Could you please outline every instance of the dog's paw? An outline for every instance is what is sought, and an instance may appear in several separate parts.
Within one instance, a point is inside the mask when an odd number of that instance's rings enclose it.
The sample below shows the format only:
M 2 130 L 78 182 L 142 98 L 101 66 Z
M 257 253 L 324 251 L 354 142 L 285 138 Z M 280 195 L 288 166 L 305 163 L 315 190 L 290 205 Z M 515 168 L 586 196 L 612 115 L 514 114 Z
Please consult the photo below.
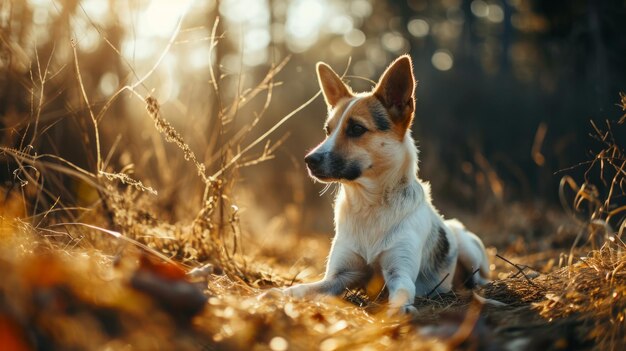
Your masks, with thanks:
M 284 296 L 283 289 L 275 288 L 271 288 L 269 289 L 264 291 L 257 296 L 257 299 L 260 300 L 276 299 L 280 298 Z
M 288 296 L 296 298 L 302 298 L 306 296 L 308 292 L 308 291 L 305 286 L 301 285 L 295 285 L 284 289 L 282 289 L 282 293 L 286 296 Z
M 265 291 L 261 293 L 258 297 L 260 299 L 275 298 L 273 299 L 284 297 L 286 296 L 296 298 L 302 298 L 306 296 L 309 292 L 306 286 L 300 285 L 296 285 L 286 288 L 272 288 Z
M 400 313 L 404 315 L 415 316 L 417 315 L 418 311 L 416 307 L 412 305 L 405 305 L 400 308 Z
M 418 311 L 416 307 L 412 305 L 409 304 L 397 307 L 392 306 L 388 309 L 387 313 L 388 317 L 401 316 L 406 316 L 413 317 L 417 315 Z

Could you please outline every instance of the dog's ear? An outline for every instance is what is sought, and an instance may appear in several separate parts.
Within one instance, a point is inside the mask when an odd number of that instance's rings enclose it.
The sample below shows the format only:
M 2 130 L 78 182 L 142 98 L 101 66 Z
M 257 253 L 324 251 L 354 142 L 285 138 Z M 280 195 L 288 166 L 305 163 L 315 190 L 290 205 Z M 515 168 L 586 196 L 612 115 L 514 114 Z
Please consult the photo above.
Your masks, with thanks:
M 387 109 L 393 122 L 400 126 L 404 132 L 409 127 L 412 121 L 415 106 L 414 91 L 416 83 L 414 78 L 411 58 L 407 55 L 402 55 L 393 62 L 384 72 L 374 90 L 374 94 Z
M 342 99 L 348 97 L 352 97 L 352 94 L 349 88 L 343 82 L 339 76 L 334 72 L 330 66 L 322 62 L 318 62 L 316 66 L 319 84 L 321 88 L 326 102 L 329 108 L 333 108 Z

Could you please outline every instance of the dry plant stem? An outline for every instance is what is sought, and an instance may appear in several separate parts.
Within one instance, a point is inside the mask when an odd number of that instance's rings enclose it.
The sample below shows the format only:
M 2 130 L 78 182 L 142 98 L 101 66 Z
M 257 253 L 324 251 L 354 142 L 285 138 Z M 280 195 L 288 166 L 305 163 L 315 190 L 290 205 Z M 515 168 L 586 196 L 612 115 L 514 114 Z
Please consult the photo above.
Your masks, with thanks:
M 0 147 L 0 151 L 13 157 L 17 160 L 28 164 L 34 166 L 40 165 L 47 168 L 75 177 L 82 180 L 95 187 L 101 186 L 96 183 L 94 174 L 93 174 L 74 164 L 56 155 L 50 154 L 31 155 L 22 151 L 16 149 L 4 147 Z M 65 166 L 58 164 L 40 160 L 44 158 L 49 158 L 64 164 Z
M 448 272 L 441 281 L 427 294 L 426 293 L 426 298 L 429 298 L 431 294 L 433 294 L 440 285 L 448 278 L 450 274 Z
M 96 156 L 97 158 L 95 174 L 98 175 L 101 170 L 102 163 L 101 156 L 100 140 L 98 126 L 98 122 L 94 114 L 89 102 L 82 79 L 82 78 L 78 61 L 78 57 L 75 43 L 73 41 L 72 47 L 77 77 L 82 95 L 85 102 L 91 118 L 93 124 L 94 132 L 94 136 L 96 144 Z
M 239 145 L 244 137 L 250 133 L 260 120 L 268 108 L 272 97 L 273 87 L 279 84 L 272 82 L 275 75 L 282 70 L 289 60 L 289 56 L 277 65 L 272 65 L 272 67 L 266 74 L 263 80 L 253 89 L 247 91 L 242 95 L 236 98 L 236 101 L 232 103 L 227 112 L 222 111 L 222 105 L 219 91 L 214 91 L 217 97 L 218 107 L 217 111 L 221 122 L 218 126 L 220 137 L 223 130 L 223 126 L 228 123 L 229 116 L 238 112 L 232 108 L 241 108 L 255 97 L 262 91 L 267 90 L 267 94 L 265 103 L 260 113 L 255 113 L 255 118 L 252 123 L 244 127 L 240 130 L 228 141 L 228 145 Z M 206 164 L 210 166 L 219 158 L 223 161 L 223 150 L 222 149 L 210 156 Z M 209 150 L 212 150 L 218 138 L 213 138 L 210 145 Z M 210 74 L 214 77 L 214 73 Z M 236 102 L 240 100 L 242 102 Z M 213 69 L 211 65 L 211 70 Z
M 217 45 L 216 35 L 219 22 L 219 16 L 217 16 L 212 28 L 209 50 L 209 71 L 211 78 L 211 82 L 213 86 L 215 94 L 219 97 L 219 89 L 217 83 L 217 81 L 213 67 L 214 66 L 212 60 L 213 55 L 213 51 Z M 218 97 L 218 101 L 220 100 Z
M 286 56 L 278 65 L 272 65 L 272 67 L 267 73 L 264 78 L 254 89 L 248 90 L 242 95 L 233 102 L 226 113 L 224 113 L 223 122 L 225 124 L 230 123 L 239 109 L 240 109 L 257 96 L 261 92 L 268 89 L 273 83 L 273 79 L 286 65 L 290 61 L 290 56 Z
M 171 48 L 175 41 L 176 37 L 180 31 L 183 20 L 186 15 L 188 10 L 185 10 L 181 16 L 174 31 L 173 32 L 166 46 L 153 66 L 147 73 L 136 82 L 131 85 L 126 85 L 117 90 L 107 101 L 97 115 L 96 120 L 100 121 L 113 103 L 122 92 L 129 91 L 135 94 L 144 102 L 145 98 L 136 92 L 136 88 L 140 86 L 144 87 L 144 89 L 148 90 L 144 83 L 155 71 Z M 122 57 L 121 53 L 112 45 L 110 46 Z M 133 68 L 128 64 L 129 67 Z
M 100 174 L 106 178 L 111 181 L 116 180 L 120 181 L 123 184 L 129 185 L 140 191 L 146 191 L 156 196 L 158 192 L 151 187 L 146 186 L 140 181 L 133 179 L 124 173 L 112 173 L 101 171 Z
M 531 280 L 524 272 L 524 269 L 529 268 L 526 266 L 527 267 L 522 267 L 514 263 L 509 260 L 498 254 L 496 254 L 496 256 L 514 267 L 518 270 L 518 274 L 520 274 L 521 273 L 529 284 L 533 286 L 538 288 L 538 286 L 533 282 Z
M 217 133 L 210 138 L 207 150 L 214 150 L 217 144 L 222 142 L 221 139 L 223 131 L 222 115 L 223 111 L 221 94 L 215 72 L 213 57 L 214 51 L 218 44 L 217 37 L 217 31 L 220 21 L 219 16 L 216 16 L 211 32 L 209 46 L 209 62 L 208 66 L 211 79 L 211 83 L 215 97 L 215 106 L 212 112 L 216 116 Z M 205 203 L 208 199 L 208 191 L 209 187 L 205 185 L 205 191 L 203 195 L 203 202 Z
M 35 169 L 40 173 L 48 169 L 69 175 L 82 180 L 96 188 L 100 186 L 94 179 L 93 175 L 63 159 L 57 156 L 45 154 L 43 155 L 31 155 L 15 149 L 3 147 L 0 147 L 0 151 L 14 158 L 18 165 L 19 173 L 25 176 L 28 182 L 32 182 L 34 184 L 38 184 L 36 180 L 29 175 L 23 163 Z M 48 157 L 59 160 L 66 163 L 68 167 L 49 162 L 41 161 L 38 160 L 43 157 Z M 57 196 L 42 186 L 38 186 L 40 192 L 41 191 L 51 198 L 55 198 Z M 42 170 L 40 172 L 37 167 Z
M 56 45 L 56 41 L 53 45 L 51 52 L 43 72 L 42 72 L 37 48 L 35 47 L 36 62 L 37 64 L 40 89 L 39 100 L 36 111 L 35 118 L 35 123 L 33 133 L 29 145 L 34 145 L 36 139 L 38 135 L 38 130 L 41 114 L 43 108 L 45 95 L 45 88 L 47 80 L 48 71 L 55 51 Z M 32 77 L 32 69 L 31 72 L 31 81 L 35 87 L 35 83 Z M 20 144 L 20 148 L 24 147 L 23 143 L 24 139 L 23 138 Z M 26 134 L 24 131 L 24 138 Z
M 234 165 L 242 156 L 244 154 L 254 147 L 269 136 L 283 124 L 296 114 L 313 102 L 321 93 L 321 89 L 317 93 L 304 103 L 278 121 L 275 125 L 254 141 L 242 150 L 236 155 L 224 166 L 217 172 L 211 177 L 216 178 L 221 176 L 226 170 Z M 350 64 L 350 59 L 347 66 L 346 72 Z
M 211 177 L 216 178 L 221 176 L 224 172 L 236 163 L 244 154 L 257 145 L 271 134 L 292 117 L 313 102 L 321 93 L 319 90 L 317 93 L 304 103 L 294 110 L 285 116 L 271 128 L 258 138 L 247 146 L 236 155 L 224 166 L 217 172 Z
M 165 48 L 155 63 L 149 71 L 139 80 L 131 86 L 132 90 L 143 84 L 148 77 L 151 76 L 158 67 L 174 43 L 177 36 L 180 31 L 183 21 L 189 10 L 190 3 L 186 10 L 182 12 L 182 13 L 172 34 Z
M 164 135 L 166 142 L 173 143 L 183 151 L 185 160 L 189 160 L 196 166 L 198 174 L 205 184 L 212 182 L 214 178 L 208 178 L 206 175 L 206 166 L 198 160 L 195 154 L 184 140 L 182 136 L 175 130 L 171 124 L 164 119 L 161 115 L 159 103 L 154 97 L 149 96 L 145 99 L 146 105 L 146 109 L 149 115 L 154 121 L 157 131 Z
M 140 79 L 137 73 L 134 68 L 128 60 L 124 57 L 119 49 L 107 38 L 106 34 L 92 19 L 84 8 L 82 3 L 79 3 L 78 5 L 86 18 L 93 28 L 97 31 L 100 36 L 107 44 L 118 56 L 126 65 L 127 67 L 138 80 Z M 101 116 L 99 113 L 97 118 L 99 121 Z M 148 89 L 144 84 L 144 88 Z M 176 30 L 174 34 L 177 34 Z
M 463 285 L 466 285 L 472 278 L 473 280 L 474 275 L 476 275 L 480 270 L 480 268 L 479 268 L 474 271 L 473 272 L 463 283 Z M 528 268 L 527 266 L 526 268 Z
M 96 159 L 97 157 L 96 168 L 94 174 L 97 181 L 99 183 L 102 167 L 101 149 L 98 125 L 98 121 L 90 105 L 85 88 L 83 83 L 78 60 L 78 56 L 76 47 L 76 43 L 72 40 L 72 49 L 77 77 L 82 95 L 85 102 L 91 118 L 94 130 L 94 134 L 96 145 Z M 102 204 L 107 220 L 111 226 L 115 226 L 114 216 L 106 201 L 103 201 Z M 94 187 L 98 191 L 100 199 L 104 199 L 105 195 L 101 189 L 101 187 Z
M 110 235 L 116 238 L 121 240 L 132 244 L 138 247 L 148 253 L 152 254 L 160 259 L 175 265 L 183 264 L 177 262 L 144 244 L 136 240 L 134 240 L 126 236 L 119 232 L 84 223 L 68 223 L 59 223 L 49 226 L 51 227 L 66 226 L 68 225 L 81 226 L 96 230 Z

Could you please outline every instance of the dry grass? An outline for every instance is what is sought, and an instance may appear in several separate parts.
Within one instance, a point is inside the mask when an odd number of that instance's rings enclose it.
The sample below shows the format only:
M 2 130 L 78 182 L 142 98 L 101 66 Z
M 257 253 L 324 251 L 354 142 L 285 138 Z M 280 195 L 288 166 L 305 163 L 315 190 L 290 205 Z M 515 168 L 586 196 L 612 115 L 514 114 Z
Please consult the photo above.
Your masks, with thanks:
M 3 189 L 4 200 L 0 208 L 0 349 L 15 350 L 44 349 L 208 349 L 259 350 L 312 349 L 329 350 L 378 349 L 450 350 L 455 349 L 620 349 L 626 345 L 624 318 L 626 311 L 626 259 L 622 237 L 626 207 L 617 205 L 623 193 L 626 158 L 609 131 L 594 130 L 604 147 L 588 166 L 599 167 L 604 182 L 595 186 L 588 178 L 581 187 L 571 178 L 564 178 L 561 192 L 564 203 L 574 203 L 570 215 L 579 222 L 579 236 L 569 253 L 545 252 L 551 263 L 539 269 L 539 258 L 493 256 L 494 276 L 504 276 L 478 291 L 478 295 L 507 304 L 503 306 L 474 296 L 468 291 L 416 300 L 420 314 L 414 318 L 386 317 L 381 290 L 347 291 L 343 298 L 320 297 L 313 300 L 293 300 L 266 291 L 268 287 L 278 287 L 313 278 L 310 266 L 320 272 L 327 245 L 325 238 L 314 238 L 318 245 L 311 249 L 307 240 L 294 240 L 278 257 L 261 253 L 244 255 L 238 208 L 231 197 L 239 168 L 269 160 L 280 142 L 270 143 L 269 135 L 317 97 L 319 93 L 247 143 L 272 99 L 275 75 L 287 64 L 286 60 L 270 68 L 255 88 L 244 91 L 228 102 L 221 100 L 219 72 L 211 65 L 211 86 L 219 108 L 215 112 L 216 126 L 200 153 L 178 132 L 144 84 L 164 56 L 164 52 L 147 75 L 117 90 L 96 111 L 83 82 L 78 55 L 74 47 L 73 64 L 81 101 L 82 145 L 90 151 L 84 167 L 53 153 L 38 154 L 35 150 L 46 131 L 39 117 L 45 108 L 49 66 L 36 61 L 31 72 L 34 105 L 28 122 L 20 125 L 22 136 L 19 146 L 5 145 L 0 149 L 15 179 L 14 187 Z M 200 195 L 190 200 L 195 211 L 192 220 L 166 220 L 168 211 L 157 204 L 156 194 L 178 192 L 175 184 L 150 185 L 150 179 L 135 178 L 135 164 L 121 166 L 112 161 L 115 145 L 104 154 L 100 133 L 106 125 L 108 109 L 126 92 L 144 107 L 154 127 L 157 150 L 166 150 L 165 143 L 176 148 L 149 156 L 162 161 L 181 160 L 185 172 L 198 177 L 181 181 Z M 264 106 L 249 124 L 237 129 L 233 119 L 244 105 L 265 93 Z M 217 47 L 218 23 L 213 27 L 210 48 Z M 163 52 L 169 50 L 176 36 L 175 32 Z M 146 155 L 133 153 L 130 160 L 138 160 Z M 569 188 L 574 190 L 574 199 L 567 199 Z M 281 247 L 278 236 L 270 246 Z M 586 258 L 576 258 L 587 249 Z M 605 184 L 607 192 L 596 191 Z M 565 257 L 557 266 L 553 261 Z

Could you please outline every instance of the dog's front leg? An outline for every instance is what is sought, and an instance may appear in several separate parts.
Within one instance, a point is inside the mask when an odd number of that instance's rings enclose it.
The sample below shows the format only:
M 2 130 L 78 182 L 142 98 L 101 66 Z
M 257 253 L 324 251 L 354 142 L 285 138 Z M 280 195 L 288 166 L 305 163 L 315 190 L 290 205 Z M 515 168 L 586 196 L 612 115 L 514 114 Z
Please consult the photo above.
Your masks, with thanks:
M 306 296 L 317 294 L 338 295 L 342 293 L 345 289 L 366 277 L 366 263 L 362 258 L 347 247 L 334 242 L 330 254 L 324 278 L 317 282 L 295 285 L 282 291 L 287 295 L 300 298 Z
M 413 251 L 408 247 L 394 247 L 383 253 L 380 261 L 383 275 L 389 294 L 390 315 L 398 312 L 403 313 L 413 313 L 417 311 L 413 305 L 416 292 L 415 281 L 418 275 L 420 263 L 419 258 L 419 253 Z

